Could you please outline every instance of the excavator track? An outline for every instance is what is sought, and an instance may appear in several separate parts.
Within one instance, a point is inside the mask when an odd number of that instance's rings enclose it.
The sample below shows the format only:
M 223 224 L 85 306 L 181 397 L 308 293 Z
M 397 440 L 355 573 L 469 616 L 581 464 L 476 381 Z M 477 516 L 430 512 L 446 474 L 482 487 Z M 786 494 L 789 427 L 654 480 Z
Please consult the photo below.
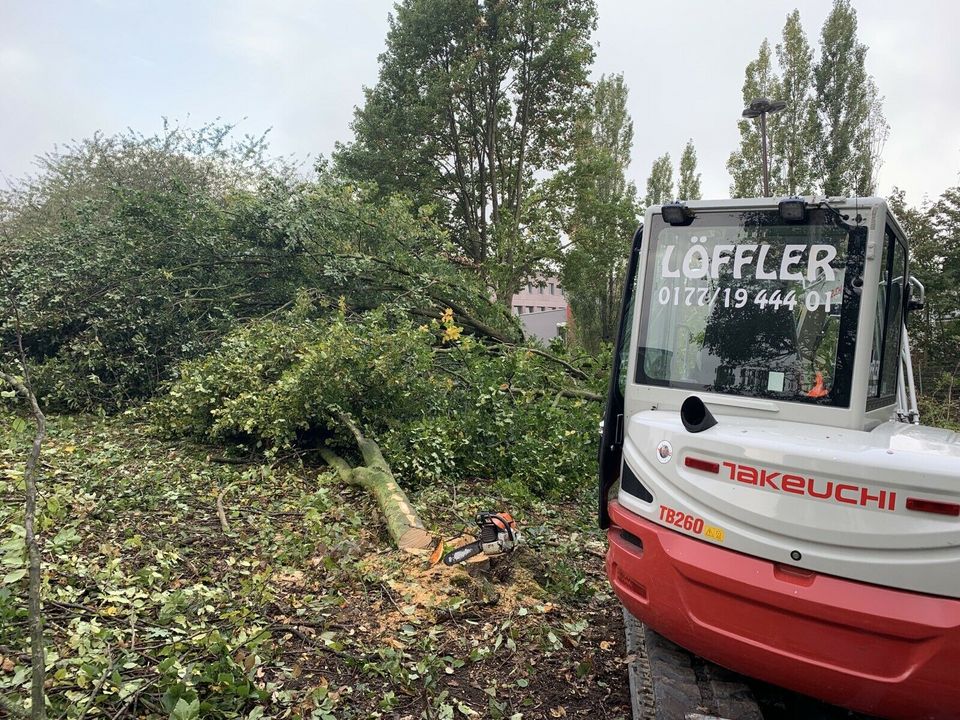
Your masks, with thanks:
M 633 720 L 876 720 L 867 716 L 826 704 L 805 696 L 742 676 L 690 653 L 647 627 L 624 609 L 624 620 L 633 716 Z
M 624 617 L 628 654 L 634 658 L 629 665 L 634 720 L 763 720 L 763 716 L 751 691 L 740 676 L 690 653 L 645 626 L 624 609 Z

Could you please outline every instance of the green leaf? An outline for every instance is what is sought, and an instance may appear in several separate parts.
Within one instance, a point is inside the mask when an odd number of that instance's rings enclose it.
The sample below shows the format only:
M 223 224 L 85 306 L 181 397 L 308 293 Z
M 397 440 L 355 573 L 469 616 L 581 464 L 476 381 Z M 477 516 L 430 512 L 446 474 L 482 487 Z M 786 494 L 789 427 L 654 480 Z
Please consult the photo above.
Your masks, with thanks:
M 170 720 L 198 720 L 200 713 L 200 702 L 198 697 L 189 702 L 182 698 L 177 701 L 170 715 Z
M 10 572 L 0 580 L 0 585 L 6 585 L 15 583 L 19 581 L 27 575 L 27 568 L 20 568 Z

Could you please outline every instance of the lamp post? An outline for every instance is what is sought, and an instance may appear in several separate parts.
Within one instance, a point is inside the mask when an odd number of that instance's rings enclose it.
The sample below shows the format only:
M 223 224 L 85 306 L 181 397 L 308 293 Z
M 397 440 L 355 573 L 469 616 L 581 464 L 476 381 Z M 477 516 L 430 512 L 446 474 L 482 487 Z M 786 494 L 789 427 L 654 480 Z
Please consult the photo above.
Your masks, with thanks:
M 753 100 L 748 107 L 743 110 L 742 116 L 746 118 L 760 118 L 762 145 L 763 187 L 763 193 L 765 197 L 770 195 L 769 188 L 769 175 L 767 145 L 766 115 L 778 112 L 786 107 L 786 102 L 777 100 L 772 101 L 766 98 Z

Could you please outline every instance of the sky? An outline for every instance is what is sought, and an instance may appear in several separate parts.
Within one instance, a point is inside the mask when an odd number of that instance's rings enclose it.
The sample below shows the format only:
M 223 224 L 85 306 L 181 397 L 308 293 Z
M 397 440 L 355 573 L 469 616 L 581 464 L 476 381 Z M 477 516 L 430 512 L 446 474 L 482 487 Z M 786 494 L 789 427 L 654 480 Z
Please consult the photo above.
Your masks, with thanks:
M 238 124 L 238 132 L 258 135 L 268 130 L 272 153 L 310 161 L 330 154 L 337 141 L 349 141 L 353 108 L 364 101 L 362 87 L 375 85 L 392 0 L 166 0 L 162 3 L 131 0 L 0 0 L 0 187 L 35 171 L 34 158 L 72 140 L 131 128 L 148 135 L 159 130 L 164 117 L 193 128 L 217 120 Z M 815 48 L 831 0 L 671 0 L 599 0 L 594 74 L 622 72 L 630 91 L 629 109 L 635 126 L 634 158 L 628 173 L 642 190 L 654 159 L 668 151 L 676 163 L 687 139 L 694 139 L 705 197 L 728 197 L 730 180 L 724 163 L 737 144 L 744 68 L 765 38 L 776 44 L 787 14 L 799 5 L 804 29 Z M 911 204 L 938 197 L 946 187 L 960 184 L 960 56 L 954 35 L 960 24 L 960 3 L 937 0 L 855 0 L 861 39 L 868 47 L 867 66 L 885 97 L 885 113 L 891 128 L 879 177 L 878 193 L 887 195 L 894 185 L 904 189 Z

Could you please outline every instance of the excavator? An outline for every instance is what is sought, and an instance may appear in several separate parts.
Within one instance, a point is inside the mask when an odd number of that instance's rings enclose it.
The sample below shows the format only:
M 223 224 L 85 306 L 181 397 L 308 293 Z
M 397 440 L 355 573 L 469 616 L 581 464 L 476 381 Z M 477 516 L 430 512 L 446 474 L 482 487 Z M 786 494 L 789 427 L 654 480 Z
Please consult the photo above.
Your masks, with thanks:
M 960 718 L 960 435 L 920 424 L 906 323 L 910 313 L 924 306 L 924 286 L 910 275 L 908 238 L 882 198 L 809 197 L 674 202 L 650 207 L 632 242 L 600 446 L 599 522 L 607 532 L 606 570 L 612 587 L 628 612 L 652 631 L 701 658 L 738 673 L 862 713 L 885 718 Z

